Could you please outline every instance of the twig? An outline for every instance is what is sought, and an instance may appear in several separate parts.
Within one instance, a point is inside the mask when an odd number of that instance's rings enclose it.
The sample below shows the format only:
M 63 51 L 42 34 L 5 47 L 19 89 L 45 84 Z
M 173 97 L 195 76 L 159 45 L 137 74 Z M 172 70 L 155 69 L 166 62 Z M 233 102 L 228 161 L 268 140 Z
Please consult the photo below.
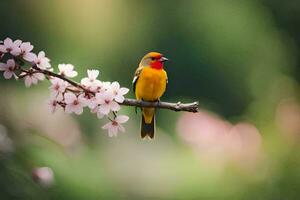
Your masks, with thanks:
M 179 102 L 175 103 L 156 101 L 158 102 L 141 101 L 133 99 L 129 99 L 127 98 L 121 103 L 118 104 L 127 106 L 144 107 L 151 107 L 156 108 L 167 109 L 175 111 L 182 111 L 191 112 L 195 113 L 199 111 L 198 108 L 199 103 L 198 102 L 188 103 L 183 103 Z M 85 92 L 90 94 L 95 95 L 95 93 L 89 90 L 80 84 L 63 76 L 64 75 L 57 74 L 51 71 L 45 70 L 39 68 L 35 65 L 31 66 L 37 71 L 30 72 L 33 73 L 42 73 L 48 76 L 56 77 L 61 79 L 69 83 L 75 87 L 81 89 Z
M 156 102 L 140 101 L 133 99 L 125 99 L 123 103 L 120 104 L 123 105 L 129 106 L 144 107 L 152 107 L 156 108 L 167 109 L 175 111 L 181 111 L 194 112 L 194 113 L 198 112 L 198 102 L 188 103 L 180 103 L 182 102 L 174 103 L 164 102 L 158 101 Z
M 45 70 L 39 68 L 35 65 L 31 66 L 38 71 L 35 71 L 35 73 L 42 73 L 46 75 L 56 77 L 68 82 L 69 83 L 75 87 L 79 88 L 85 91 L 86 92 L 90 93 L 92 91 L 90 91 L 85 88 L 80 84 L 74 81 L 67 78 L 66 77 L 59 74 L 57 74 L 51 71 Z

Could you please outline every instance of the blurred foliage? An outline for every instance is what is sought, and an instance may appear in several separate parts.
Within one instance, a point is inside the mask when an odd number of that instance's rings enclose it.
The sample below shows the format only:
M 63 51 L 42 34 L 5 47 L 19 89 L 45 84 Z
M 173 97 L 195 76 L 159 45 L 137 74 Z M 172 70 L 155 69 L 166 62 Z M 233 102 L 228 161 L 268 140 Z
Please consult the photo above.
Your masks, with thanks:
M 51 116 L 46 108 L 47 90 L 48 84 L 44 83 L 26 90 L 22 81 L 6 81 L 1 76 L 0 123 L 6 127 L 8 135 L 13 140 L 14 152 L 0 152 L 0 199 L 200 199 L 299 199 L 300 177 L 299 139 L 300 129 L 298 116 L 300 71 L 298 46 L 300 45 L 300 3 L 296 1 L 262 0 L 243 1 L 239 0 L 201 0 L 179 1 L 167 0 L 161 1 L 117 0 L 57 0 L 49 1 L 27 0 L 1 0 L 0 5 L 0 39 L 7 37 L 29 41 L 35 46 L 35 51 L 44 50 L 54 67 L 59 63 L 73 63 L 80 74 L 77 80 L 85 75 L 87 68 L 96 68 L 100 70 L 101 80 L 117 80 L 124 86 L 130 88 L 134 71 L 143 55 L 149 51 L 159 51 L 172 60 L 165 67 L 168 73 L 169 81 L 167 91 L 162 99 L 169 101 L 199 101 L 202 109 L 209 110 L 217 114 L 233 124 L 243 121 L 254 123 L 262 137 L 261 157 L 254 167 L 241 168 L 235 162 L 224 165 L 208 161 L 178 136 L 177 119 L 182 119 L 182 114 L 164 110 L 158 111 L 157 124 L 158 128 L 156 141 L 144 141 L 139 139 L 139 115 L 134 114 L 134 108 L 124 107 L 122 111 L 130 116 L 131 120 L 126 125 L 127 132 L 117 138 L 108 138 L 101 129 L 102 121 L 89 113 L 76 117 L 70 117 L 60 113 Z M 55 181 L 53 186 L 48 188 L 43 187 L 34 182 L 31 177 L 31 169 L 39 166 L 47 166 L 53 168 Z M 278 106 L 286 99 L 292 100 L 292 108 L 289 104 L 280 110 Z M 281 123 L 290 112 L 290 123 Z M 128 96 L 134 97 L 132 90 Z

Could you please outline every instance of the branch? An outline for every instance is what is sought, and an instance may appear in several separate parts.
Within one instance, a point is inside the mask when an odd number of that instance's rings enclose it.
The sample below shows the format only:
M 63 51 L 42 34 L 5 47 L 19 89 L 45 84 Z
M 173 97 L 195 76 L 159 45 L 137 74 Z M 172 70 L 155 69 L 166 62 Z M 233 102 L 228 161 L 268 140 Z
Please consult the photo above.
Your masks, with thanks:
M 88 93 L 91 93 L 91 91 L 90 91 L 85 88 L 80 84 L 74 81 L 69 79 L 62 75 L 58 74 L 55 73 L 51 71 L 45 70 L 39 68 L 35 65 L 31 66 L 38 71 L 33 72 L 36 73 L 42 73 L 48 76 L 51 76 L 59 78 L 69 83 L 75 87 L 79 88 L 83 90 Z
M 182 111 L 191 112 L 195 113 L 199 111 L 198 108 L 198 102 L 188 103 L 183 103 L 179 102 L 175 103 L 163 102 L 159 101 L 155 102 L 141 101 L 133 99 L 125 99 L 123 103 L 119 103 L 122 105 L 130 106 L 143 107 L 151 107 L 156 108 L 167 109 L 175 111 Z
M 199 104 L 198 102 L 188 103 L 183 103 L 179 102 L 175 103 L 156 101 L 156 102 L 143 101 L 132 99 L 130 99 L 126 98 L 123 103 L 118 103 L 121 105 L 130 106 L 141 107 L 139 108 L 146 107 L 159 108 L 163 109 L 167 109 L 175 111 L 183 111 L 197 113 L 199 110 L 198 106 Z M 38 68 L 36 65 L 31 66 L 37 71 L 31 72 L 34 73 L 42 73 L 48 76 L 51 76 L 59 78 L 69 83 L 75 87 L 79 89 L 81 89 L 85 92 L 94 95 L 96 94 L 83 86 L 81 84 L 69 79 L 62 75 L 46 70 Z

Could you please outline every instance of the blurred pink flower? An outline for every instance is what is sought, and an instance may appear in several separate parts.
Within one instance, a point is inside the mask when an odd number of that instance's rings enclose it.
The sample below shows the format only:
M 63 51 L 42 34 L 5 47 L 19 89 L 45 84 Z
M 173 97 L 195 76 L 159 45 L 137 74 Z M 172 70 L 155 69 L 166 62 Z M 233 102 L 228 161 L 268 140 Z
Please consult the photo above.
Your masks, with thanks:
M 232 161 L 238 161 L 241 165 L 246 159 L 250 162 L 255 161 L 260 151 L 261 141 L 261 136 L 255 126 L 249 123 L 239 123 L 234 125 L 222 119 L 214 114 L 205 111 L 201 111 L 197 114 L 189 113 L 184 113 L 179 120 L 177 126 L 178 132 L 181 138 L 195 150 L 200 155 L 212 160 L 216 160 L 224 163 Z
M 37 167 L 39 168 L 34 168 L 32 171 L 32 179 L 37 183 L 44 187 L 48 187 L 52 185 L 54 182 L 54 174 L 51 168 L 47 167 Z
M 276 121 L 277 125 L 279 128 L 281 133 L 288 139 L 295 141 L 295 139 L 299 141 L 300 137 L 300 106 L 295 100 L 291 99 L 286 99 L 281 101 L 277 107 L 276 116 Z

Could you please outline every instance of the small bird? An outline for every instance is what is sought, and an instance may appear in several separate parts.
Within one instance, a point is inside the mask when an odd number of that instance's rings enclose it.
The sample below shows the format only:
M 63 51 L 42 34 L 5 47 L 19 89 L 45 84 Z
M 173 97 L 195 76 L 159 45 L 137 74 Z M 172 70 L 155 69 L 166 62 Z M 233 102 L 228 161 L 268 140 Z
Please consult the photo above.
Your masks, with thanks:
M 145 55 L 140 62 L 139 66 L 135 72 L 135 75 L 133 81 L 133 88 L 137 100 L 152 101 L 159 101 L 161 96 L 164 94 L 168 80 L 166 71 L 164 69 L 164 62 L 169 60 L 160 53 L 156 52 L 150 52 Z M 155 127 L 155 108 L 142 108 L 141 133 L 141 137 L 144 138 L 147 136 L 151 139 L 155 138 L 154 137 Z

